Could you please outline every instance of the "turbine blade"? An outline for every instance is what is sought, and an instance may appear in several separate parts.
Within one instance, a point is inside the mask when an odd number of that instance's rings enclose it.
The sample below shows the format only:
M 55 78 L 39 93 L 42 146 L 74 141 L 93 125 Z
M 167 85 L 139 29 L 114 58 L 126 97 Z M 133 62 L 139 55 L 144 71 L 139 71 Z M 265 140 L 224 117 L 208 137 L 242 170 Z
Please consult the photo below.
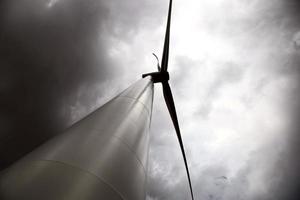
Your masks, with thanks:
M 176 131 L 177 136 L 180 146 L 183 157 L 186 170 L 189 184 L 192 200 L 194 200 L 193 192 L 192 187 L 189 171 L 186 158 L 185 152 L 181 135 L 177 117 L 175 106 L 171 90 L 168 82 L 163 82 L 162 84 L 163 88 L 163 92 L 165 100 L 167 106 Z
M 167 25 L 166 29 L 164 45 L 163 50 L 161 66 L 162 71 L 167 71 L 168 66 L 169 52 L 169 48 L 170 32 L 171 15 L 172 7 L 172 0 L 170 0 L 169 5 L 168 17 L 167 21 Z

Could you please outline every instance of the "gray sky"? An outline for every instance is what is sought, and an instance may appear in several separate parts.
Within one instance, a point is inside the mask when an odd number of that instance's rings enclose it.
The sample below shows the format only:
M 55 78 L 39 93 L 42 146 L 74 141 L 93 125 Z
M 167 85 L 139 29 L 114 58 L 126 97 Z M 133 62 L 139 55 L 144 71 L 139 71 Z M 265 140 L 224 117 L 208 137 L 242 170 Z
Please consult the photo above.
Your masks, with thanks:
M 271 0 L 267 1 L 251 0 L 174 0 L 169 70 L 171 78 L 170 83 L 172 87 L 191 173 L 196 199 L 213 200 L 296 200 L 299 195 L 297 189 L 300 185 L 299 168 L 299 104 L 300 4 L 295 0 Z M 166 19 L 168 1 L 154 0 L 53 0 L 49 1 L 29 0 L 5 0 L 0 3 L 1 28 L 0 53 L 0 95 L 5 97 L 2 102 L 0 120 L 1 124 L 1 165 L 5 166 L 24 153 L 70 125 L 105 102 L 141 77 L 142 73 L 156 70 L 156 62 L 151 52 L 161 55 Z M 147 200 L 177 200 L 190 199 L 187 181 L 183 162 L 174 130 L 163 99 L 160 85 L 156 85 L 151 131 L 152 137 L 151 141 Z M 26 146 L 16 148 L 20 130 L 25 133 L 23 137 L 30 141 Z M 16 124 L 29 124 L 19 129 Z M 35 129 L 32 124 L 40 124 Z M 223 175 L 228 179 L 219 179 Z

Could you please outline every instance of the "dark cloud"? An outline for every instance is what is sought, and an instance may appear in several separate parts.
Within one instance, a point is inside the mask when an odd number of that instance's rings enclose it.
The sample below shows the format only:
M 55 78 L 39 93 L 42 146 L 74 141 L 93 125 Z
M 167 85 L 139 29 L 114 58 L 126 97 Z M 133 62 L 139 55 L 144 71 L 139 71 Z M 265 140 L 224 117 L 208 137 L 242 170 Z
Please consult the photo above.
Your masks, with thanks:
M 161 23 L 165 16 L 163 14 L 165 10 L 160 4 L 160 2 L 156 1 L 145 0 L 141 1 L 136 0 L 132 1 L 127 1 L 113 0 L 105 2 L 105 3 L 110 11 L 109 20 L 105 22 L 105 25 L 108 29 L 110 34 L 111 34 L 118 40 L 127 41 L 125 42 L 130 42 L 134 39 L 140 28 L 146 29 L 148 27 L 153 29 L 158 27 L 156 26 Z M 167 1 L 164 5 L 167 6 Z
M 0 168 L 3 168 L 52 136 L 58 133 L 68 126 L 71 113 L 70 106 L 79 101 L 90 103 L 93 98 L 86 93 L 80 99 L 76 98 L 80 86 L 84 85 L 89 86 L 108 78 L 112 75 L 109 63 L 105 56 L 105 42 L 98 39 L 103 21 L 107 18 L 108 12 L 101 2 L 93 0 L 84 1 L 76 0 L 68 0 L 60 1 L 50 7 L 46 1 L 29 0 L 31 1 L 2 1 L 0 5 L 1 20 L 0 43 L 0 99 L 1 119 Z
M 6 166 L 49 138 L 60 132 L 72 123 L 94 109 L 98 98 L 104 95 L 103 91 L 107 92 L 105 81 L 118 77 L 115 72 L 118 68 L 113 60 L 109 58 L 110 41 L 114 38 L 124 41 L 138 31 L 139 25 L 143 18 L 140 6 L 150 7 L 156 5 L 145 1 L 138 4 L 132 3 L 123 3 L 119 1 L 83 0 L 41 1 L 36 0 L 24 1 L 13 1 L 5 0 L 0 2 L 0 22 L 1 26 L 0 37 L 0 91 L 1 95 L 0 106 L 1 111 L 0 150 L 0 169 Z M 121 86 L 121 82 L 115 85 Z M 114 85 L 110 85 L 111 90 Z
M 269 71 L 273 75 L 273 80 L 282 77 L 288 77 L 293 80 L 293 84 L 289 89 L 283 109 L 288 114 L 289 124 L 288 130 L 282 133 L 279 141 L 275 142 L 271 142 L 261 149 L 251 155 L 251 158 L 242 170 L 240 170 L 239 174 L 232 182 L 239 183 L 244 176 L 245 178 L 246 185 L 241 184 L 233 186 L 233 190 L 237 191 L 239 190 L 244 191 L 243 199 L 279 200 L 294 200 L 299 199 L 300 193 L 299 189 L 300 187 L 300 159 L 299 155 L 300 149 L 300 102 L 300 67 L 299 50 L 297 45 L 291 45 L 291 48 L 289 52 L 278 52 L 269 58 L 273 66 L 278 65 L 273 72 Z M 300 17 L 300 3 L 297 1 L 281 1 L 279 13 L 275 18 L 278 24 L 284 31 L 286 39 L 291 41 L 283 41 L 289 44 L 296 43 L 296 35 L 300 29 L 300 25 L 299 21 Z M 263 181 L 261 191 L 256 193 L 252 191 L 249 181 L 252 174 L 262 172 L 263 176 L 262 181 Z M 224 197 L 224 199 L 233 199 L 234 197 L 230 195 L 230 190 Z
M 158 13 L 162 7 L 157 7 L 158 2 L 149 1 L 89 0 L 20 0 L 1 0 L 0 5 L 0 130 L 0 169 L 5 167 L 51 137 L 59 133 L 71 124 L 90 112 L 99 106 L 99 98 L 107 99 L 107 94 L 113 95 L 113 88 L 121 89 L 126 87 L 119 83 L 112 84 L 117 78 L 124 74 L 124 66 L 115 66 L 121 63 L 110 56 L 110 49 L 118 47 L 114 41 L 130 42 L 141 28 L 151 27 L 162 19 L 163 15 Z
M 287 113 L 289 113 L 290 124 L 289 128 L 289 132 L 283 133 L 283 139 L 286 138 L 286 147 L 278 156 L 275 163 L 271 168 L 269 176 L 266 180 L 270 182 L 270 190 L 261 199 L 272 200 L 270 199 L 287 200 L 294 200 L 299 199 L 300 193 L 299 189 L 300 187 L 300 159 L 299 155 L 300 149 L 300 108 L 300 66 L 299 51 L 296 47 L 295 50 L 287 56 L 287 62 L 282 67 L 281 74 L 288 74 L 296 80 L 289 93 L 287 104 L 285 108 Z M 285 19 L 284 23 L 286 24 L 287 31 L 291 37 L 290 39 L 292 44 L 294 38 L 292 36 L 296 34 L 300 29 L 300 2 L 292 0 L 284 1 L 283 2 L 282 12 Z M 270 146 L 268 151 L 276 151 L 276 146 Z
M 288 133 L 283 133 L 282 140 L 286 140 L 286 147 L 278 154 L 274 165 L 270 166 L 270 162 L 265 164 L 271 168 L 268 175 L 266 179 L 270 184 L 270 189 L 267 194 L 266 194 L 259 198 L 269 200 L 273 199 L 284 200 L 282 199 L 290 200 L 294 200 L 299 199 L 300 193 L 299 189 L 300 187 L 300 160 L 299 156 L 300 148 L 300 125 L 299 127 L 300 121 L 300 70 L 299 72 L 300 60 L 298 55 L 295 51 L 295 54 L 292 54 L 289 58 L 289 64 L 290 68 L 289 73 L 297 77 L 297 81 L 291 90 L 289 94 L 288 101 L 285 109 L 289 114 L 289 120 L 290 120 Z M 273 146 L 269 146 L 268 151 L 275 151 L 279 147 Z

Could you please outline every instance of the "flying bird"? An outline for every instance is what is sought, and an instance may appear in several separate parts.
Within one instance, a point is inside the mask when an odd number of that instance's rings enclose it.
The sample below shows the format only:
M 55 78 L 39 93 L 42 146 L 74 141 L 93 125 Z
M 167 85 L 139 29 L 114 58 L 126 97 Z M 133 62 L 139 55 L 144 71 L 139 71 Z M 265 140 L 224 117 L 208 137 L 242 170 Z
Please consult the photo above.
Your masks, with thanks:
M 216 179 L 223 179 L 227 180 L 227 177 L 225 176 L 218 176 L 220 177 L 216 177 Z

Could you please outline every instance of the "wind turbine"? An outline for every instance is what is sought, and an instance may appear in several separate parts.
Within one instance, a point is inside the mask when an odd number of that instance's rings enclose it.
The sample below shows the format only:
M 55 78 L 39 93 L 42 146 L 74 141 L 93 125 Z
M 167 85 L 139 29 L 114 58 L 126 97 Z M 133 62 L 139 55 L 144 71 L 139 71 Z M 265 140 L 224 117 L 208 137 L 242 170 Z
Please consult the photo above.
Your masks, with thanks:
M 171 19 L 172 5 L 172 0 L 170 0 L 169 5 L 167 24 L 164 44 L 162 57 L 161 66 L 159 66 L 159 62 L 158 63 L 157 68 L 158 66 L 158 72 L 154 72 L 142 75 L 143 78 L 149 76 L 151 76 L 154 83 L 161 83 L 162 85 L 164 98 L 171 117 L 177 136 L 180 147 L 182 153 L 186 171 L 187 175 L 192 199 L 194 199 L 192 187 L 189 170 L 187 162 L 183 143 L 180 130 L 176 112 L 176 110 L 170 86 L 168 82 L 169 78 L 168 67 L 169 54 L 170 32 Z M 157 55 L 153 54 L 156 58 L 159 61 Z
M 142 79 L 138 81 L 102 106 L 57 136 L 48 141 L 0 173 L 0 200 L 18 200 L 22 199 L 31 200 L 39 199 L 48 200 L 72 200 L 76 199 L 95 200 L 103 199 L 116 200 L 138 200 L 145 199 L 145 193 L 149 144 L 149 130 L 152 112 L 154 83 L 162 83 L 165 100 L 175 128 L 186 168 L 192 199 L 194 199 L 189 172 L 173 99 L 169 83 L 168 64 L 170 29 L 172 0 L 170 0 L 168 18 L 161 68 L 158 64 L 158 72 L 144 74 Z

